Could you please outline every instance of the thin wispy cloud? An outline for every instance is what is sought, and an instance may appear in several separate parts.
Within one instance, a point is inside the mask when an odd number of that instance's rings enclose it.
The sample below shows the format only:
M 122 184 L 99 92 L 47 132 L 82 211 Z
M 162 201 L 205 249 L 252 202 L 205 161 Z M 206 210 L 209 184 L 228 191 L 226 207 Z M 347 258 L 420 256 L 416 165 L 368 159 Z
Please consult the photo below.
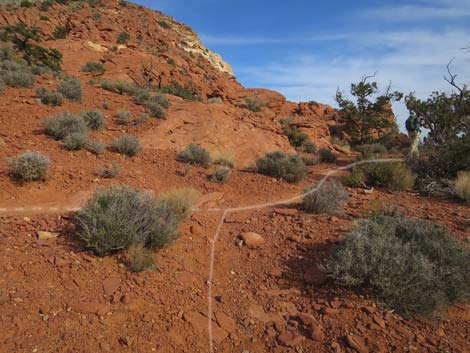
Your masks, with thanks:
M 306 44 L 311 44 L 312 42 L 335 41 L 345 40 L 351 37 L 351 34 L 339 34 L 327 35 L 303 36 L 288 38 L 253 37 L 243 37 L 221 36 L 216 36 L 204 34 L 200 34 L 200 39 L 207 45 L 231 45 L 235 46 L 258 45 L 281 44 L 295 44 L 299 45 Z

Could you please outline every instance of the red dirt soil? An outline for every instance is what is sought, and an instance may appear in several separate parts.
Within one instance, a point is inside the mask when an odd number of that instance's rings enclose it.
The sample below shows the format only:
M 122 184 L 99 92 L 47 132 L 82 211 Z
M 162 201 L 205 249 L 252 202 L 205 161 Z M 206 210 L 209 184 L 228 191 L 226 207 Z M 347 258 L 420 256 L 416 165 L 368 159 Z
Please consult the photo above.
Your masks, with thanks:
M 319 180 L 330 170 L 351 161 L 351 156 L 342 156 L 337 165 L 320 164 L 309 168 L 307 181 L 292 185 L 249 171 L 256 157 L 274 149 L 293 151 L 281 130 L 280 119 L 296 113 L 295 119 L 319 146 L 331 147 L 329 127 L 335 125 L 335 111 L 330 107 L 319 104 L 298 104 L 286 101 L 278 92 L 244 89 L 231 75 L 219 71 L 205 58 L 200 65 L 179 46 L 182 31 L 191 30 L 160 13 L 130 5 L 124 8 L 115 1 L 104 1 L 105 6 L 96 10 L 86 6 L 66 16 L 64 6 L 56 5 L 48 12 L 49 22 L 39 23 L 46 33 L 52 33 L 57 23 L 70 26 L 69 38 L 44 43 L 64 53 L 64 71 L 81 79 L 84 90 L 83 103 L 66 102 L 60 107 L 48 107 L 39 103 L 33 89 L 7 89 L 0 97 L 0 201 L 0 350 L 5 353 L 30 352 L 209 352 L 208 321 L 208 286 L 211 243 L 222 213 L 197 211 L 180 228 L 181 235 L 175 243 L 155 254 L 157 270 L 135 274 L 128 270 L 124 253 L 100 259 L 85 251 L 75 238 L 69 207 L 80 207 L 97 188 L 112 184 L 125 184 L 157 194 L 172 188 L 192 187 L 200 191 L 208 201 L 199 207 L 227 208 L 284 199 L 301 193 L 305 185 Z M 459 353 L 470 352 L 470 305 L 456 305 L 432 318 L 407 319 L 381 305 L 370 294 L 337 287 L 317 268 L 358 219 L 380 203 L 394 204 L 409 216 L 443 222 L 461 241 L 468 241 L 470 232 L 470 208 L 456 201 L 422 197 L 410 192 L 395 194 L 379 189 L 368 195 L 360 189 L 348 189 L 352 197 L 335 215 L 312 215 L 304 213 L 298 204 L 229 214 L 224 222 L 216 245 L 212 300 L 213 308 L 212 326 L 215 352 L 336 352 L 446 352 Z M 143 62 L 151 58 L 157 62 L 154 80 L 163 86 L 173 80 L 184 84 L 189 78 L 202 95 L 202 102 L 189 102 L 168 94 L 171 105 L 166 120 L 150 119 L 141 127 L 119 125 L 113 117 L 118 110 L 130 110 L 134 116 L 145 110 L 128 98 L 86 83 L 92 76 L 79 71 L 85 62 L 102 60 L 107 68 L 106 78 L 132 80 Z M 85 151 L 68 152 L 41 130 L 40 119 L 65 111 L 76 113 L 85 109 L 100 109 L 106 116 L 106 129 L 92 135 L 108 143 L 126 133 L 138 136 L 144 145 L 143 153 L 127 159 L 109 151 L 97 156 Z M 184 176 L 185 165 L 176 161 L 177 152 L 190 143 L 199 143 L 213 153 L 230 151 L 235 155 L 237 166 L 226 185 L 209 182 L 210 169 L 194 167 Z M 52 159 L 51 169 L 46 182 L 21 185 L 9 179 L 7 159 L 27 150 L 39 151 Z M 86 45 L 87 40 L 110 48 L 122 30 L 127 30 L 133 38 L 142 35 L 142 44 L 134 43 L 116 53 L 95 51 Z M 18 22 L 38 23 L 39 9 L 20 9 L 15 12 L 0 12 L 0 24 Z M 256 232 L 266 240 L 261 247 L 251 249 L 238 243 L 237 238 L 242 232 Z M 115 179 L 100 179 L 97 170 L 115 160 L 121 164 L 123 170 Z M 246 97 L 256 97 L 267 105 L 256 114 L 240 107 Z M 59 232 L 61 236 L 48 240 L 37 240 L 37 231 Z M 57 80 L 41 77 L 35 86 L 55 87 Z M 156 56 L 148 50 L 159 46 L 171 48 L 165 55 Z M 162 18 L 172 22 L 173 29 L 164 29 L 155 21 Z M 207 103 L 207 97 L 221 97 L 222 103 Z M 103 14 L 99 22 L 91 19 L 95 10 Z M 177 69 L 167 63 L 167 58 L 175 58 Z

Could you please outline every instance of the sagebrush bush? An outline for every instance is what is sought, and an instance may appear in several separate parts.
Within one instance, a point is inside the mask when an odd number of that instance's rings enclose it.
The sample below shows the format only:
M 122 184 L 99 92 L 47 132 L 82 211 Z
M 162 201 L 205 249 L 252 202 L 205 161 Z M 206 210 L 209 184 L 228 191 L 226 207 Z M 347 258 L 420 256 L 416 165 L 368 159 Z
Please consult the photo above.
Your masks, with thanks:
M 169 106 L 169 102 L 166 96 L 160 93 L 157 93 L 155 96 L 151 97 L 151 101 L 158 104 L 164 108 L 167 109 Z
M 260 101 L 258 97 L 254 98 L 255 99 L 250 98 L 246 97 L 248 98 L 245 98 L 245 108 L 253 112 L 259 112 L 266 104 Z
M 45 130 L 45 133 L 50 136 L 57 140 L 60 140 L 73 133 L 88 133 L 88 128 L 85 122 L 82 117 L 76 116 L 67 112 L 61 114 L 56 116 L 44 118 L 41 123 Z
M 61 93 L 53 91 L 50 91 L 43 87 L 38 87 L 36 90 L 37 95 L 42 103 L 49 106 L 58 106 L 62 105 L 64 98 L 64 97 Z
M 233 154 L 231 153 L 226 151 L 226 152 L 219 153 L 217 158 L 215 159 L 214 164 L 227 167 L 232 169 L 235 167 L 235 163 Z
M 96 191 L 94 195 L 87 203 L 83 209 L 76 214 L 77 236 L 88 249 L 101 256 L 114 252 L 126 249 L 133 244 L 140 244 L 150 249 L 160 249 L 174 240 L 177 236 L 178 217 L 172 211 L 166 202 L 157 200 L 148 193 L 143 193 L 125 186 L 112 186 L 106 189 Z
M 304 145 L 309 140 L 309 136 L 305 133 L 301 131 L 299 127 L 291 124 L 288 124 L 284 126 L 284 133 L 288 138 L 290 144 L 295 147 L 300 147 Z
M 389 188 L 398 191 L 406 190 L 411 188 L 415 185 L 416 176 L 404 163 L 398 162 L 388 162 L 384 163 L 378 162 L 376 163 L 369 163 L 362 166 L 366 173 L 368 183 L 374 186 L 380 186 Z
M 88 134 L 86 133 L 80 132 L 76 132 L 68 135 L 63 139 L 63 147 L 67 150 L 72 151 L 76 151 L 80 150 L 84 148 L 88 145 L 89 139 Z
M 195 144 L 189 144 L 187 148 L 180 152 L 178 156 L 178 160 L 188 163 L 196 165 L 200 165 L 206 167 L 210 166 L 212 162 L 212 159 L 208 151 L 202 147 Z
M 3 93 L 5 89 L 5 84 L 0 78 L 0 93 Z
M 341 184 L 335 181 L 324 181 L 320 186 L 312 185 L 306 187 L 304 191 L 306 194 L 303 199 L 303 207 L 306 212 L 311 213 L 329 213 L 335 211 L 341 203 L 345 202 L 348 198 L 348 195 Z
M 127 111 L 119 111 L 116 115 L 116 117 L 118 121 L 119 124 L 125 125 L 129 125 L 131 122 L 131 112 Z
M 152 116 L 158 119 L 164 119 L 166 116 L 166 111 L 164 107 L 163 107 L 159 104 L 155 102 L 149 102 L 145 104 L 145 107 L 148 113 Z
M 379 144 L 363 144 L 365 145 L 360 145 L 355 148 L 356 150 L 360 152 L 365 156 L 380 155 L 388 153 L 386 146 Z
M 140 244 L 135 244 L 130 246 L 128 251 L 127 258 L 131 272 L 142 272 L 146 270 L 151 270 L 155 268 L 155 259 L 152 251 L 144 247 L 144 245 L 139 243 Z
M 437 309 L 470 298 L 470 251 L 456 240 L 442 227 L 426 221 L 409 219 L 400 215 L 376 215 L 368 219 L 362 220 L 346 238 L 344 243 L 336 251 L 326 267 L 330 275 L 338 284 L 348 286 L 363 286 L 369 288 L 383 301 L 402 313 L 428 314 Z
M 114 160 L 110 166 L 103 166 L 99 168 L 97 173 L 101 178 L 110 179 L 116 177 L 120 172 L 122 168 L 120 164 L 115 161 Z
M 229 167 L 223 166 L 218 166 L 214 171 L 210 177 L 211 180 L 217 183 L 223 184 L 227 182 L 232 171 L 233 170 Z
M 151 97 L 149 90 L 144 88 L 139 88 L 133 95 L 133 100 L 135 104 L 141 105 L 146 103 Z
M 467 203 L 470 203 L 470 172 L 459 172 L 457 178 L 455 182 L 454 190 L 458 197 L 459 197 Z
M 0 77 L 3 82 L 7 85 L 14 88 L 28 88 L 33 86 L 36 80 L 34 74 L 27 70 L 20 70 L 16 71 L 6 71 L 0 72 Z
M 38 181 L 45 180 L 47 175 L 47 171 L 50 164 L 50 160 L 48 157 L 41 154 L 37 152 L 26 152 L 22 154 L 9 160 L 9 171 L 12 178 L 19 181 L 24 182 Z
M 366 185 L 366 175 L 362 167 L 354 166 L 350 172 L 342 177 L 342 181 L 344 185 L 355 188 L 360 187 L 362 187 Z
M 317 152 L 317 147 L 315 143 L 310 141 L 306 141 L 302 144 L 302 148 L 305 153 L 308 153 L 313 154 Z
M 257 159 L 256 164 L 258 172 L 262 174 L 282 179 L 288 182 L 296 182 L 301 180 L 307 175 L 307 169 L 301 157 L 295 155 L 287 154 L 281 151 L 269 152 L 263 157 Z
M 119 44 L 126 44 L 131 38 L 130 34 L 126 32 L 121 32 L 118 37 L 117 42 Z
M 112 150 L 121 154 L 125 156 L 130 157 L 134 156 L 138 154 L 142 148 L 139 141 L 137 137 L 129 135 L 124 135 L 117 140 L 113 142 L 111 146 Z
M 94 131 L 98 131 L 104 128 L 105 124 L 105 120 L 104 116 L 100 111 L 96 110 L 88 110 L 80 112 L 80 115 L 86 124 L 88 128 Z
M 134 96 L 139 92 L 142 89 L 128 82 L 123 81 L 119 81 L 111 82 L 106 80 L 102 80 L 101 83 L 101 88 L 116 93 L 123 95 Z
M 179 221 L 183 221 L 189 219 L 191 208 L 198 202 L 202 195 L 196 190 L 192 188 L 183 188 L 181 189 L 173 189 L 163 193 L 159 195 L 158 199 L 168 205 L 171 210 L 172 214 L 176 215 Z
M 145 113 L 140 113 L 137 118 L 134 120 L 134 124 L 137 126 L 139 126 L 143 124 L 149 120 L 149 115 Z
M 102 74 L 106 71 L 104 66 L 102 63 L 98 62 L 88 62 L 82 67 L 81 71 L 83 72 L 87 72 L 92 73 Z
M 104 153 L 106 150 L 106 144 L 99 140 L 90 140 L 87 145 L 87 149 L 94 154 L 96 154 L 96 155 Z
M 61 93 L 64 97 L 72 101 L 81 102 L 82 97 L 83 93 L 81 84 L 80 80 L 74 77 L 68 77 L 59 83 L 57 87 L 57 91 Z
M 338 156 L 333 152 L 330 150 L 325 148 L 321 148 L 318 152 L 319 153 L 320 161 L 324 163 L 335 163 L 337 159 Z

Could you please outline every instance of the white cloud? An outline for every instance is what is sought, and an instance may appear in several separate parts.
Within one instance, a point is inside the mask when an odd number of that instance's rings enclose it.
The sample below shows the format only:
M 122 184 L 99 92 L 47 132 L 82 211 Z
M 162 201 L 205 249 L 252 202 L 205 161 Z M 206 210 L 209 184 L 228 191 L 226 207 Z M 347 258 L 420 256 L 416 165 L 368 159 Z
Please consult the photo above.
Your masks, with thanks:
M 334 105 L 334 95 L 337 88 L 348 92 L 351 81 L 356 83 L 364 74 L 378 73 L 376 79 L 383 87 L 391 80 L 394 88 L 406 93 L 414 91 L 421 97 L 427 97 L 433 90 L 449 90 L 450 88 L 443 79 L 447 64 L 452 57 L 457 56 L 452 68 L 454 72 L 459 73 L 459 77 L 470 79 L 469 56 L 459 49 L 467 43 L 470 36 L 470 31 L 458 30 L 448 30 L 440 33 L 423 31 L 403 31 L 368 33 L 353 37 L 349 42 L 361 53 L 350 57 L 346 55 L 333 57 L 322 55 L 300 55 L 290 54 L 284 60 L 259 67 L 245 67 L 238 72 L 241 82 L 253 82 L 259 87 L 266 87 L 280 91 L 290 99 L 296 101 L 314 100 Z M 400 125 L 402 125 L 407 113 L 403 106 L 397 105 Z
M 352 35 L 348 34 L 324 35 L 308 36 L 293 38 L 280 38 L 258 37 L 245 37 L 223 36 L 216 36 L 204 34 L 200 34 L 201 41 L 206 45 L 228 45 L 239 46 L 254 45 L 277 44 L 305 44 L 313 42 L 330 41 L 336 41 L 348 39 Z

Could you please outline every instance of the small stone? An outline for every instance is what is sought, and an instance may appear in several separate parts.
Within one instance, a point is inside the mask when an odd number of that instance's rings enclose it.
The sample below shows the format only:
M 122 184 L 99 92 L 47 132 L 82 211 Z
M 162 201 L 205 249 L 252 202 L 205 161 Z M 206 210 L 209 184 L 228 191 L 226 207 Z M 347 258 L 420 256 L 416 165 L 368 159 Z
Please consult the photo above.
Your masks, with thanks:
M 372 314 L 376 312 L 376 308 L 370 306 L 366 306 L 362 308 L 362 310 L 369 314 Z
M 251 249 L 256 249 L 262 246 L 265 242 L 264 238 L 260 235 L 256 233 L 252 232 L 245 232 L 247 233 L 243 233 L 239 236 L 243 241 L 246 246 Z
M 202 227 L 198 224 L 194 224 L 190 226 L 190 231 L 192 235 L 198 236 L 202 234 L 203 232 L 203 231 Z
M 102 284 L 105 295 L 109 296 L 113 295 L 115 291 L 119 288 L 120 284 L 120 279 L 117 277 L 108 277 L 108 278 L 104 280 Z
M 280 334 L 277 339 L 278 343 L 283 346 L 290 347 L 294 347 L 298 345 L 304 340 L 304 336 L 302 336 L 295 332 L 287 331 L 285 332 Z
M 339 313 L 339 310 L 337 309 L 325 307 L 320 311 L 325 315 L 334 315 Z
M 380 317 L 376 315 L 374 317 L 373 315 L 373 320 L 376 324 L 382 328 L 385 328 L 386 326 L 385 321 Z
M 57 233 L 53 233 L 45 231 L 38 231 L 37 234 L 39 240 L 47 240 L 55 238 L 56 238 L 60 235 Z
M 347 336 L 346 337 L 346 342 L 348 346 L 354 350 L 359 353 L 368 353 L 368 351 L 364 341 L 361 337 L 357 336 L 349 335 Z
M 310 335 L 313 340 L 321 343 L 324 342 L 325 338 L 325 335 L 322 328 L 318 325 L 312 325 L 310 332 Z

